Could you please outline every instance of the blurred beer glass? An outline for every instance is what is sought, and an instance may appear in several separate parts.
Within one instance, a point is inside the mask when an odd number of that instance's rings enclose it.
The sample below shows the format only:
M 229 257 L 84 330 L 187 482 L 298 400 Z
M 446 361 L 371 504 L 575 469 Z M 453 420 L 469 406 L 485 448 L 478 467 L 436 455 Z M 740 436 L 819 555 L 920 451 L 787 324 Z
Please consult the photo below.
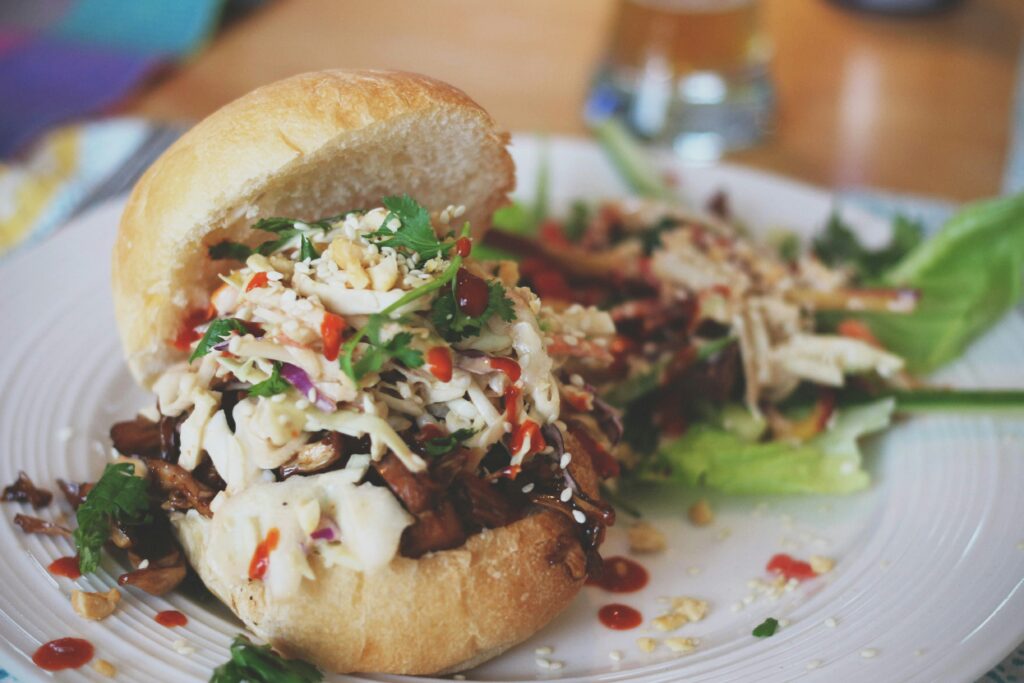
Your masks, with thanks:
M 750 146 L 762 138 L 770 124 L 773 107 L 773 91 L 768 71 L 769 47 L 760 29 L 758 0 L 619 0 L 610 42 L 587 103 L 587 116 L 593 119 L 611 115 L 621 118 L 635 134 L 653 143 L 672 146 L 681 157 L 693 161 L 714 161 L 725 152 Z

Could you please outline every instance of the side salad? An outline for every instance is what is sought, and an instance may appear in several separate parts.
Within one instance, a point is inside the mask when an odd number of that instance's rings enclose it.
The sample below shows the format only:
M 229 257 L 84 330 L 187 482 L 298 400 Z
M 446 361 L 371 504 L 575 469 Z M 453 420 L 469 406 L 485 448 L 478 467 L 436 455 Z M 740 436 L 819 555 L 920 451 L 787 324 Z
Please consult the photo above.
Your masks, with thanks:
M 545 171 L 533 206 L 517 205 L 500 211 L 485 246 L 520 259 L 521 278 L 547 302 L 580 303 L 605 308 L 616 322 L 615 364 L 583 378 L 607 402 L 621 411 L 623 438 L 619 444 L 601 442 L 623 466 L 622 479 L 677 482 L 741 494 L 848 493 L 869 485 L 857 440 L 888 427 L 895 413 L 940 410 L 1024 408 L 1024 391 L 953 390 L 928 386 L 920 378 L 954 359 L 1020 300 L 1024 271 L 1024 194 L 964 206 L 938 233 L 926 239 L 922 226 L 902 216 L 894 221 L 890 243 L 879 250 L 863 246 L 852 228 L 834 213 L 819 236 L 805 246 L 791 233 L 760 243 L 731 215 L 728 197 L 719 193 L 702 212 L 681 205 L 625 132 L 613 122 L 597 128 L 597 138 L 639 197 L 626 201 L 576 202 L 564 220 L 548 218 Z

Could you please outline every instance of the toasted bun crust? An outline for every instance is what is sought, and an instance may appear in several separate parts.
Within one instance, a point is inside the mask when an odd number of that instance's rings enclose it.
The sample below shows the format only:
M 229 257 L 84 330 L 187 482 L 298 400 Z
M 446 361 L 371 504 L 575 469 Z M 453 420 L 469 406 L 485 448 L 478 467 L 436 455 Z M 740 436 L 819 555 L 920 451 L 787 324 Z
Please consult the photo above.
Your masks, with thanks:
M 229 269 L 233 263 L 208 259 L 207 247 L 226 238 L 255 244 L 265 237 L 248 228 L 258 217 L 283 216 L 312 219 L 377 205 L 385 195 L 408 193 L 433 211 L 458 203 L 467 206 L 466 218 L 479 235 L 514 185 L 514 166 L 506 150 L 508 135 L 498 132 L 488 114 L 465 94 L 449 85 L 420 75 L 399 72 L 342 70 L 307 73 L 264 86 L 223 107 L 186 133 L 150 167 L 133 189 L 121 222 L 113 260 L 113 288 L 116 317 L 129 367 L 137 381 L 148 387 L 163 368 L 184 356 L 169 344 L 190 310 L 204 309 L 218 272 Z
M 545 509 L 504 527 L 475 534 L 460 548 L 432 553 L 417 559 L 395 557 L 386 568 L 367 574 L 338 566 L 325 567 L 316 555 L 310 559 L 316 578 L 303 581 L 297 594 L 284 601 L 269 601 L 261 581 L 231 581 L 211 569 L 207 554 L 209 521 L 195 513 L 172 515 L 172 521 L 188 559 L 208 588 L 239 616 L 248 628 L 286 655 L 306 659 L 329 671 L 344 673 L 356 671 L 417 675 L 454 673 L 478 665 L 528 638 L 547 624 L 571 602 L 586 580 L 586 558 L 579 541 L 578 525 L 566 516 Z M 583 447 L 567 433 L 565 447 L 576 455 L 571 472 L 584 494 L 598 497 L 598 479 Z
M 314 556 L 311 560 L 316 579 L 304 581 L 298 593 L 285 601 L 269 601 L 259 580 L 232 584 L 211 570 L 205 555 L 208 521 L 194 514 L 176 520 L 178 533 L 189 559 L 207 586 L 242 619 L 246 626 L 287 656 L 303 658 L 327 670 L 344 673 L 358 671 L 421 675 L 458 672 L 492 658 L 537 632 L 569 603 L 584 582 L 586 562 L 569 519 L 547 510 L 502 528 L 473 535 L 461 548 L 433 553 L 415 560 L 397 556 L 388 566 L 368 575 L 338 566 L 326 567 Z

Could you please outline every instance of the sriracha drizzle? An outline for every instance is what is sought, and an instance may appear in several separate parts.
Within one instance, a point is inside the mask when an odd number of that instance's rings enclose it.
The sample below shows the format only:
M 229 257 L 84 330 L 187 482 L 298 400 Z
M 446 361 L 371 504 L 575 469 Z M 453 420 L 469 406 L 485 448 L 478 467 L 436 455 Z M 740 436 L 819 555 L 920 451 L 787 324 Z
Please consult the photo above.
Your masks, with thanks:
M 598 612 L 599 621 L 608 628 L 615 630 L 626 630 L 635 628 L 641 624 L 643 619 L 642 614 L 637 610 L 629 606 L 617 603 L 613 603 L 600 608 Z
M 93 658 L 94 650 L 92 644 L 85 640 L 76 638 L 62 638 L 42 644 L 35 652 L 32 657 L 33 664 L 46 671 L 57 671 L 67 669 L 76 669 L 88 663 Z
M 780 574 L 788 580 L 793 579 L 800 581 L 816 577 L 816 574 L 809 563 L 802 561 L 796 559 L 787 554 L 776 554 L 771 558 L 766 567 L 767 572 Z
M 649 580 L 649 574 L 643 566 L 631 559 L 620 556 L 614 556 L 604 560 L 600 575 L 587 577 L 586 585 L 596 586 L 610 592 L 618 593 L 635 592 L 646 586 Z
M 269 568 L 270 554 L 276 549 L 280 539 L 280 531 L 275 527 L 269 530 L 265 539 L 257 545 L 251 560 L 249 568 L 249 578 L 255 580 L 262 580 Z
M 62 557 L 52 562 L 46 569 L 53 575 L 65 577 L 71 579 L 76 579 L 80 577 L 81 573 L 77 556 L 70 556 L 68 557 Z
M 159 612 L 155 615 L 154 620 L 159 624 L 167 628 L 180 627 L 186 626 L 188 622 L 187 616 L 176 610 L 168 610 Z

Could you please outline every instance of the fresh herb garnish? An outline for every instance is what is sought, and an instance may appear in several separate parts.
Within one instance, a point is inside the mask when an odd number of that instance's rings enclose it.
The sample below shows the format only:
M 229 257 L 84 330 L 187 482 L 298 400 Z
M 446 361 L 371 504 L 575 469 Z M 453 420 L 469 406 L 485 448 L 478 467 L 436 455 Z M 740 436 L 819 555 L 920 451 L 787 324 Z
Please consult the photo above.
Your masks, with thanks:
M 408 195 L 385 197 L 381 202 L 389 211 L 380 229 L 366 237 L 378 240 L 378 246 L 382 247 L 401 248 L 418 255 L 424 259 L 446 256 L 451 248 L 453 243 L 439 240 L 430 221 L 428 210 Z M 397 218 L 401 224 L 393 232 L 388 226 L 392 218 Z
M 673 217 L 669 216 L 665 216 L 643 230 L 640 234 L 641 243 L 646 256 L 650 256 L 654 250 L 662 246 L 662 237 L 665 232 L 680 225 L 680 221 Z
M 150 503 L 146 481 L 133 475 L 134 465 L 130 463 L 109 464 L 100 479 L 89 492 L 85 500 L 78 508 L 76 516 L 78 526 L 73 533 L 73 538 L 79 558 L 79 566 L 82 573 L 94 572 L 99 565 L 102 547 L 109 538 L 111 524 L 115 522 L 138 524 L 147 521 L 149 517 Z
M 269 645 L 257 646 L 244 635 L 237 635 L 230 648 L 231 659 L 215 669 L 210 679 L 210 683 L 317 683 L 323 680 L 323 674 L 313 665 L 303 660 L 295 659 L 286 659 L 277 654 Z
M 448 341 L 453 342 L 469 337 L 479 335 L 488 319 L 493 315 L 497 315 L 506 322 L 514 321 L 516 317 L 512 302 L 506 295 L 504 287 L 497 281 L 488 282 L 488 305 L 481 315 L 474 317 L 463 312 L 457 304 L 454 281 L 449 290 L 439 295 L 432 305 L 431 312 L 432 323 L 439 333 Z
M 307 233 L 317 230 L 327 234 L 335 223 L 352 213 L 362 212 L 357 210 L 315 221 L 304 221 L 292 218 L 276 217 L 261 219 L 251 226 L 252 229 L 275 234 L 276 238 L 262 243 L 254 249 L 244 244 L 225 240 L 208 248 L 208 255 L 214 260 L 225 259 L 232 259 L 244 262 L 249 256 L 255 253 L 267 256 L 285 247 L 298 235 L 302 240 L 300 259 L 304 259 L 309 252 L 306 248 L 308 240 Z M 310 242 L 307 248 L 315 254 L 312 258 L 318 257 Z
M 242 321 L 234 318 L 222 318 L 211 322 L 199 343 L 189 358 L 189 363 L 208 354 L 214 346 L 220 343 L 233 332 L 237 332 L 242 335 L 247 334 L 248 330 Z
M 769 637 L 775 634 L 779 625 L 778 621 L 774 618 L 767 618 L 766 620 L 754 628 L 752 632 L 753 637 L 764 638 Z
M 424 442 L 424 449 L 429 456 L 438 457 L 451 452 L 462 442 L 473 436 L 476 432 L 471 429 L 459 429 L 449 435 L 431 438 Z
M 576 200 L 571 204 L 569 215 L 563 225 L 563 232 L 568 240 L 575 242 L 579 241 L 582 237 L 588 226 L 591 218 L 591 212 L 589 207 L 584 201 Z
M 443 273 L 435 279 L 410 291 L 378 313 L 371 315 L 366 325 L 346 341 L 341 350 L 338 360 L 340 368 L 350 377 L 358 383 L 366 374 L 379 370 L 388 359 L 395 358 L 409 367 L 420 367 L 424 362 L 422 352 L 408 347 L 413 337 L 408 333 L 399 333 L 385 343 L 382 336 L 382 326 L 391 319 L 392 314 L 418 299 L 444 287 L 453 281 L 462 263 L 462 257 L 456 253 Z M 360 343 L 366 341 L 367 347 L 358 361 L 354 360 L 355 349 Z M 463 227 L 461 237 L 467 237 L 469 233 L 469 224 Z
M 281 363 L 274 361 L 272 372 L 269 378 L 252 386 L 248 391 L 250 395 L 267 397 L 282 393 L 291 388 L 291 384 L 281 377 L 280 372 Z
M 813 252 L 828 266 L 846 266 L 852 268 L 861 280 L 869 282 L 877 280 L 884 272 L 893 266 L 923 240 L 923 230 L 920 224 L 898 215 L 893 221 L 891 242 L 886 246 L 876 250 L 868 249 L 862 245 L 853 229 L 837 213 L 833 211 L 826 225 L 824 233 L 813 241 Z
M 300 250 L 299 261 L 312 260 L 319 258 L 319 253 L 315 248 L 307 236 L 304 233 L 300 238 Z

